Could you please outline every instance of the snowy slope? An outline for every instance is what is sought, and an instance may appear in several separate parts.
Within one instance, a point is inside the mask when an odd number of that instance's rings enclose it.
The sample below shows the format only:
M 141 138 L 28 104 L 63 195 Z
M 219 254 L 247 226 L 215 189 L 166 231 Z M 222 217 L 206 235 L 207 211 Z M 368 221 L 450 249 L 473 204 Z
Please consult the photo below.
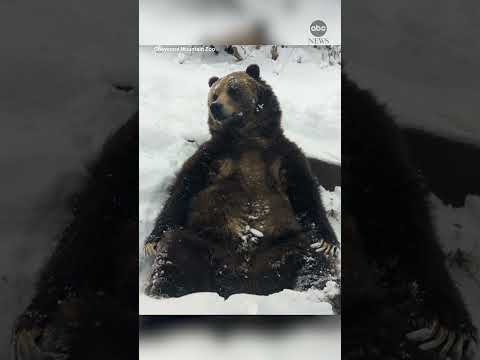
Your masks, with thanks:
M 153 226 L 153 222 L 166 198 L 166 188 L 182 164 L 196 149 L 198 145 L 209 138 L 206 106 L 209 78 L 214 75 L 222 76 L 233 71 L 243 70 L 251 63 L 259 64 L 262 77 L 271 85 L 278 97 L 283 113 L 283 126 L 288 137 L 298 143 L 308 155 L 336 164 L 340 164 L 340 67 L 336 65 L 330 66 L 324 52 L 315 49 L 297 48 L 280 49 L 280 58 L 276 63 L 267 58 L 269 46 L 256 50 L 250 47 L 241 50 L 246 60 L 236 63 L 232 57 L 222 54 L 216 56 L 204 53 L 184 54 L 154 52 L 152 47 L 140 47 L 140 170 L 139 211 L 140 217 L 139 252 L 141 260 L 141 274 L 140 287 L 143 287 L 148 266 L 144 266 L 143 243 Z M 195 294 L 196 309 L 208 312 L 249 312 L 253 306 L 257 306 L 256 311 L 261 313 L 278 310 L 264 305 L 272 302 L 267 297 L 243 296 L 240 302 L 229 299 L 225 302 L 214 294 L 205 294 L 204 297 Z M 157 307 L 151 299 L 141 296 L 140 313 L 170 313 L 178 311 L 175 307 L 184 308 L 191 304 L 192 297 L 180 299 L 173 306 L 171 301 L 157 300 Z M 291 309 L 292 293 L 282 295 L 274 294 L 275 302 L 284 301 L 278 307 L 289 308 L 291 313 L 313 310 L 317 313 L 331 313 L 331 306 L 318 307 L 319 297 L 312 301 L 312 297 L 298 296 L 298 302 L 303 302 L 302 308 Z M 326 206 L 335 210 L 335 218 L 330 219 L 340 239 L 340 203 L 341 191 L 339 187 L 335 192 L 320 191 L 326 202 Z M 206 307 L 198 303 L 212 304 Z

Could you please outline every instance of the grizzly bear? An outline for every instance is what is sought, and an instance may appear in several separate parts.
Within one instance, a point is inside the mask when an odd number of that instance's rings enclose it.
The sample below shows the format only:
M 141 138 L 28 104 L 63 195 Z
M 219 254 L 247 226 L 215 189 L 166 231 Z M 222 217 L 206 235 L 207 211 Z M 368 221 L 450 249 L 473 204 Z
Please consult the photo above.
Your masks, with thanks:
M 401 133 L 394 120 L 385 107 L 379 104 L 372 94 L 361 89 L 343 74 L 342 79 L 342 230 L 343 240 L 342 263 L 343 270 L 342 289 L 342 359 L 437 359 L 449 356 L 453 359 L 469 359 L 475 343 L 476 331 L 463 300 L 446 267 L 445 258 L 437 238 L 430 213 L 426 183 L 413 165 Z
M 339 249 L 339 244 L 328 220 L 319 195 L 318 182 L 312 174 L 308 161 L 298 146 L 284 136 L 281 126 L 281 110 L 277 99 L 271 88 L 260 76 L 259 66 L 252 64 L 244 71 L 234 72 L 221 78 L 213 77 L 209 79 L 208 110 L 208 123 L 211 139 L 200 146 L 194 155 L 185 162 L 169 191 L 169 197 L 156 220 L 153 230 L 145 242 L 145 254 L 154 257 L 151 275 L 145 292 L 151 296 L 178 297 L 192 292 L 213 291 L 225 297 L 235 293 L 267 294 L 294 287 L 297 276 L 304 263 L 306 255 L 322 256 L 325 271 L 332 268 L 331 264 Z

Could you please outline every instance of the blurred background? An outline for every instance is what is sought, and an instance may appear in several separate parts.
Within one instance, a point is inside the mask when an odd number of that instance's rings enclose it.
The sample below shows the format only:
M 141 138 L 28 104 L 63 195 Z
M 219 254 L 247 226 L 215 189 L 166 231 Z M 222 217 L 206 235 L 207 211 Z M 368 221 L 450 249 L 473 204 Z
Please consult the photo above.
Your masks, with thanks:
M 147 316 L 142 316 L 140 323 L 140 338 L 139 359 L 144 360 L 151 360 L 160 358 L 168 360 L 188 360 L 192 359 L 205 360 L 230 359 L 234 360 L 247 359 L 255 360 L 326 359 L 340 359 L 341 355 L 340 326 L 340 316 L 310 316 L 306 317 L 288 316 L 279 317 L 263 316 L 211 316 L 207 317 Z
M 480 238 L 480 167 L 476 165 L 480 156 L 480 123 L 478 119 L 480 111 L 480 86 L 475 76 L 480 58 L 480 46 L 476 38 L 477 19 L 480 14 L 480 3 L 470 0 L 453 3 L 445 0 L 435 1 L 388 3 L 376 0 L 360 1 L 342 1 L 342 19 L 343 71 L 362 87 L 371 90 L 378 99 L 387 106 L 402 129 L 413 161 L 424 178 L 431 192 L 430 199 L 435 226 L 443 249 L 447 256 L 449 269 L 474 319 L 476 326 L 480 327 Z
M 0 58 L 0 166 L 2 173 L 0 227 L 0 334 L 0 359 L 8 359 L 10 337 L 14 320 L 30 302 L 37 274 L 50 256 L 61 233 L 72 217 L 68 199 L 85 184 L 86 167 L 98 154 L 106 138 L 128 120 L 139 109 L 136 93 L 122 90 L 122 85 L 136 85 L 138 77 L 137 44 L 138 7 L 135 2 L 121 3 L 109 0 L 68 3 L 58 0 L 45 0 L 42 4 L 8 1 L 0 3 L 0 11 L 2 54 Z
M 140 45 L 148 45 L 161 44 L 165 45 L 182 44 L 243 44 L 247 45 L 262 44 L 275 44 L 306 45 L 312 36 L 309 29 L 313 21 L 322 20 L 327 26 L 327 31 L 323 37 L 329 41 L 324 45 L 341 45 L 341 0 L 268 0 L 264 1 L 246 0 L 185 0 L 173 1 L 139 0 L 139 19 Z

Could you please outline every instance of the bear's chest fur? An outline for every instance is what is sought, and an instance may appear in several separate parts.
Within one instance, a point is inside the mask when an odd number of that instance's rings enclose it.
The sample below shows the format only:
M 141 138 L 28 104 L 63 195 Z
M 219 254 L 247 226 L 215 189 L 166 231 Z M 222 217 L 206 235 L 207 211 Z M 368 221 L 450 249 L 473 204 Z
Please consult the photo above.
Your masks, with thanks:
M 299 232 L 300 228 L 286 193 L 286 182 L 282 173 L 281 164 L 281 158 L 269 156 L 270 154 L 257 150 L 248 150 L 234 156 L 221 157 L 214 161 L 209 174 L 209 185 L 192 199 L 189 225 L 197 229 L 234 250 L 250 251 L 270 245 L 275 238 L 279 238 L 287 232 Z
M 209 175 L 209 182 L 211 187 L 220 187 L 224 186 L 225 182 L 236 182 L 238 186 L 250 192 L 261 193 L 266 193 L 274 191 L 281 192 L 286 192 L 282 187 L 283 180 L 280 172 L 281 158 L 272 159 L 268 159 L 266 154 L 255 150 L 244 152 L 234 157 L 224 157 L 215 161 Z

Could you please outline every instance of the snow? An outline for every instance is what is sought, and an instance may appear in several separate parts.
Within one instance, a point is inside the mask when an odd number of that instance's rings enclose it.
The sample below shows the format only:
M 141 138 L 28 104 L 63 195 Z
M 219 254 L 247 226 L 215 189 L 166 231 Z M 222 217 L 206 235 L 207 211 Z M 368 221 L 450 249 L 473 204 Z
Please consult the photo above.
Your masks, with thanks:
M 251 229 L 248 230 L 253 234 L 253 235 L 258 237 L 262 237 L 264 236 L 262 232 L 256 229 L 251 228 Z
M 283 126 L 287 137 L 299 144 L 307 155 L 336 164 L 341 163 L 340 90 L 340 67 L 336 65 L 330 66 L 326 52 L 304 47 L 279 48 L 279 59 L 275 62 L 268 58 L 270 47 L 266 46 L 257 50 L 252 47 L 241 47 L 240 51 L 246 60 L 237 62 L 229 55 L 222 53 L 216 56 L 206 52 L 189 52 L 181 65 L 177 60 L 178 53 L 166 51 L 160 52 L 152 47 L 140 47 L 140 170 L 139 208 L 140 224 L 139 228 L 140 284 L 140 314 L 184 313 L 258 313 L 308 313 L 323 314 L 332 313 L 331 306 L 320 293 L 329 289 L 318 290 L 318 294 L 289 290 L 267 296 L 239 294 L 225 300 L 216 294 L 207 293 L 193 294 L 177 299 L 151 299 L 142 294 L 149 268 L 143 255 L 143 243 L 153 227 L 153 223 L 167 196 L 166 189 L 185 160 L 194 153 L 198 146 L 209 138 L 207 123 L 207 109 L 208 79 L 213 76 L 223 76 L 234 71 L 245 70 L 250 63 L 259 64 L 261 75 L 273 88 L 279 100 L 283 115 Z M 341 188 L 331 192 L 319 189 L 335 232 L 340 239 L 341 207 Z M 249 228 L 249 236 L 259 240 L 262 234 L 256 229 Z M 297 55 L 302 57 L 301 64 L 296 61 Z
M 188 360 L 192 359 L 205 360 L 217 360 L 221 359 L 238 360 L 248 359 L 255 360 L 265 360 L 269 359 L 282 360 L 298 359 L 311 360 L 340 359 L 341 351 L 340 317 L 318 317 L 310 322 L 305 322 L 300 319 L 295 324 L 287 324 L 280 329 L 266 329 L 259 326 L 255 327 L 255 322 L 250 326 L 218 332 L 223 328 L 211 327 L 218 321 L 210 319 L 211 323 L 207 322 L 202 326 L 198 324 L 185 326 L 170 326 L 167 331 L 140 332 L 139 360 L 151 360 L 158 359 L 160 355 L 162 359 Z M 223 324 L 219 320 L 217 324 Z
M 323 290 L 310 289 L 303 292 L 288 289 L 266 296 L 247 294 L 235 294 L 226 299 L 215 293 L 193 293 L 179 298 L 159 299 L 152 298 L 142 294 L 140 298 L 141 308 L 141 315 L 193 315 L 197 314 L 210 315 L 321 315 L 333 315 L 332 307 L 328 301 L 339 293 L 339 286 L 331 280 Z

